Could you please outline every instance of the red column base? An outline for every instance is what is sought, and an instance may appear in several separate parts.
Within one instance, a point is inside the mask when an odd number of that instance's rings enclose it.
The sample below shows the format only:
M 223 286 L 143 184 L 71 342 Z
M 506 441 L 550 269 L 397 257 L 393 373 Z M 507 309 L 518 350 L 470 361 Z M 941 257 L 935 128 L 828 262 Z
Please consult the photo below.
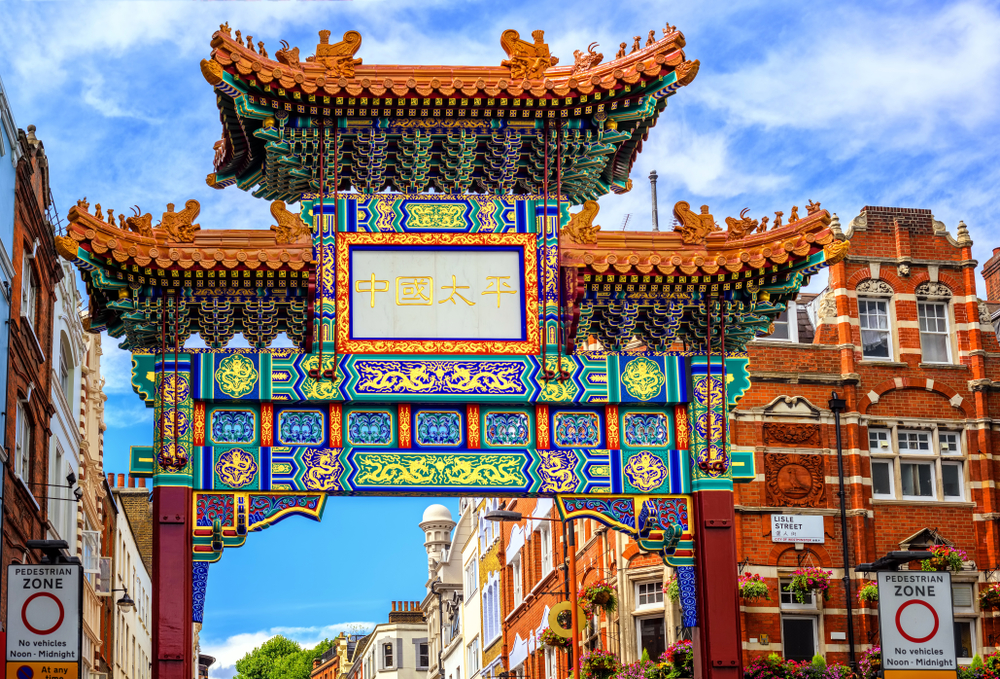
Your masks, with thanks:
M 700 679 L 742 679 L 742 648 L 740 623 L 734 504 L 732 491 L 711 490 L 693 493 L 694 507 L 697 585 L 697 598 L 699 625 L 694 632 L 694 676 Z
M 152 628 L 152 679 L 194 679 L 192 605 L 192 492 L 190 488 L 176 487 L 156 487 L 153 491 L 153 527 Z

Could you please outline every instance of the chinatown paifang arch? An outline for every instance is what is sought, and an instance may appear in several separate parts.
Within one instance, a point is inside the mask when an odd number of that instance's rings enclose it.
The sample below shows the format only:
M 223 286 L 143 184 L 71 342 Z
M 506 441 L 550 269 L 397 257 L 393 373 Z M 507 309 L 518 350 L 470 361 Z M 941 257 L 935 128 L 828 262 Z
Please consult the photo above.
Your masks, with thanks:
M 216 97 L 223 129 L 207 184 L 220 190 L 233 185 L 267 201 L 275 225 L 254 230 L 200 228 L 198 201 L 168 206 L 159 221 L 135 208 L 130 216 L 82 200 L 70 210 L 68 235 L 57 238 L 58 252 L 78 265 L 89 292 L 91 332 L 106 330 L 133 354 L 132 386 L 155 412 L 154 446 L 132 449 L 131 472 L 152 477 L 154 526 L 153 668 L 158 679 L 192 679 L 192 620 L 200 623 L 210 564 L 260 530 L 294 514 L 320 520 L 327 495 L 552 497 L 564 519 L 589 517 L 628 535 L 678 569 L 685 625 L 694 629 L 697 676 L 735 678 L 742 672 L 732 483 L 754 478 L 753 452 L 729 448 L 726 413 L 749 387 L 745 343 L 763 333 L 814 272 L 846 255 L 847 243 L 834 240 L 828 213 L 810 201 L 805 217 L 793 210 L 786 224 L 729 217 L 721 230 L 705 205 L 696 213 L 683 201 L 673 207 L 677 225 L 669 232 L 606 232 L 594 223 L 598 196 L 629 191 L 631 165 L 670 97 L 696 77 L 699 62 L 685 60 L 683 35 L 670 25 L 605 63 L 592 49 L 565 66 L 552 56 L 540 30 L 528 42 L 510 29 L 499 40 L 508 59 L 488 67 L 363 66 L 360 34 L 349 30 L 338 43 L 324 29 L 313 57 L 285 44 L 273 55 L 223 24 L 200 68 Z M 210 348 L 185 349 L 184 342 L 197 332 Z M 255 348 L 224 349 L 238 332 Z M 281 332 L 296 348 L 269 348 Z

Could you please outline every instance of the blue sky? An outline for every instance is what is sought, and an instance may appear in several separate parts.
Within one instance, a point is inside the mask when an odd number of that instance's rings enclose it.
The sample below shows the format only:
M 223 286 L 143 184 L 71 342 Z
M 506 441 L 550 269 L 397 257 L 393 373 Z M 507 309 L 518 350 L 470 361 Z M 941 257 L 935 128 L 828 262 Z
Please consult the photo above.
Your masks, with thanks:
M 268 228 L 267 205 L 233 188 L 218 192 L 204 185 L 220 130 L 213 92 L 201 76 L 198 62 L 209 54 L 210 35 L 224 21 L 264 42 L 272 55 L 283 38 L 312 54 L 319 30 L 359 30 L 365 38 L 358 56 L 372 64 L 500 64 L 500 32 L 513 26 L 523 34 L 542 27 L 554 54 L 565 60 L 594 40 L 609 57 L 620 42 L 670 22 L 685 32 L 688 57 L 702 61 L 698 78 L 671 100 L 636 164 L 631 194 L 603 198 L 598 223 L 615 230 L 630 213 L 629 229 L 650 229 L 648 172 L 658 170 L 661 226 L 670 224 L 669 208 L 678 200 L 710 205 L 718 221 L 748 206 L 755 217 L 818 200 L 846 223 L 866 204 L 928 208 L 953 231 L 961 218 L 969 227 L 977 260 L 985 261 L 996 241 L 1000 75 L 1000 6 L 994 2 L 890 2 L 735 0 L 677 3 L 649 0 L 615 4 L 593 0 L 500 3 L 463 0 L 356 0 L 352 2 L 235 2 L 41 3 L 7 0 L 0 42 L 0 68 L 20 127 L 35 124 L 49 154 L 53 194 L 62 214 L 81 196 L 119 212 L 136 203 L 157 216 L 168 202 L 200 201 L 202 228 Z M 348 623 L 384 621 L 391 600 L 422 598 L 426 564 L 418 522 L 428 499 L 331 499 L 323 525 L 294 519 L 249 538 L 247 546 L 227 554 L 211 573 L 202 645 L 220 658 L 219 677 L 230 676 L 234 660 L 278 630 L 310 644 Z M 104 371 L 109 395 L 105 455 L 107 471 L 126 471 L 128 446 L 151 442 L 151 417 L 129 390 L 129 356 L 105 341 Z

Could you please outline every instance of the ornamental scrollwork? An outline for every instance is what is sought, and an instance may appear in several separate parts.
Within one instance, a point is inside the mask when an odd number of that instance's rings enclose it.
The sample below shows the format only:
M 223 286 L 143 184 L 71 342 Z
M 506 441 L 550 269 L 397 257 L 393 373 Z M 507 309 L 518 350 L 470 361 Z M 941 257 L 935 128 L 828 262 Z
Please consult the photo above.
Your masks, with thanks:
M 453 411 L 419 411 L 416 415 L 416 424 L 415 431 L 417 444 L 423 446 L 458 446 L 462 441 L 461 415 Z
M 915 293 L 917 296 L 928 297 L 951 298 L 953 294 L 951 290 L 945 285 L 939 282 L 926 281 L 915 288 Z
M 350 411 L 347 418 L 347 429 L 348 441 L 351 445 L 364 446 L 389 446 L 392 441 L 392 414 L 386 411 Z
M 520 377 L 526 367 L 520 362 L 485 361 L 481 362 L 365 360 L 359 360 L 353 366 L 359 377 L 355 389 L 358 393 L 373 394 L 437 393 L 470 395 L 477 394 L 525 394 L 526 388 Z
M 317 411 L 301 411 L 288 410 L 280 412 L 278 420 L 278 432 L 279 442 L 284 445 L 316 445 L 324 443 L 325 439 L 324 422 L 324 415 Z
M 870 278 L 864 280 L 857 284 L 856 288 L 856 292 L 860 293 L 892 295 L 894 291 L 890 285 L 883 280 Z
M 431 454 L 369 453 L 354 453 L 353 461 L 358 470 L 356 481 L 358 486 L 431 487 L 449 488 L 480 485 L 489 486 L 525 487 L 528 481 L 522 470 L 526 458 L 520 454 Z
M 597 447 L 600 443 L 600 421 L 597 414 L 586 412 L 581 413 L 559 412 L 554 417 L 554 435 L 555 445 L 566 448 Z
M 517 412 L 487 412 L 485 418 L 485 437 L 487 445 L 492 446 L 523 447 L 530 443 L 529 420 L 527 413 Z
M 777 443 L 793 447 L 802 446 L 819 447 L 819 429 L 817 425 L 812 424 L 772 423 L 764 423 L 765 442 L 769 444 Z
M 253 443 L 255 435 L 255 414 L 249 410 L 216 410 L 211 413 L 211 442 L 218 444 L 248 444 Z
M 649 446 L 654 447 L 666 447 L 669 442 L 668 422 L 666 416 L 660 413 L 625 413 L 624 418 L 624 441 L 626 446 L 633 447 Z

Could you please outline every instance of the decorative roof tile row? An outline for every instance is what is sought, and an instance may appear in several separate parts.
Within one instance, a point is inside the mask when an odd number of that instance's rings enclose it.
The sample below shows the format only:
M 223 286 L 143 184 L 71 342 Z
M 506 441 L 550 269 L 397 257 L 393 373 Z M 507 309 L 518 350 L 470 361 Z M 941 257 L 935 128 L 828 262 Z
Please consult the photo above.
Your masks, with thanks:
M 592 64 L 594 55 L 578 54 L 576 65 L 545 67 L 537 77 L 517 77 L 522 74 L 515 67 L 493 66 L 474 67 L 375 65 L 346 64 L 343 56 L 339 59 L 309 57 L 312 61 L 298 61 L 298 48 L 281 50 L 271 59 L 237 41 L 225 25 L 212 36 L 212 62 L 203 63 L 203 71 L 209 80 L 220 79 L 223 70 L 243 80 L 252 80 L 262 86 L 276 85 L 290 93 L 313 95 L 358 97 L 366 93 L 372 96 L 420 97 L 460 95 L 467 98 L 532 97 L 541 98 L 586 96 L 596 92 L 609 92 L 663 75 L 676 68 L 681 86 L 688 84 L 697 74 L 699 62 L 685 62 L 682 49 L 685 44 L 683 34 L 673 28 L 661 39 L 606 63 Z M 321 42 L 316 49 L 348 45 L 352 30 L 336 46 Z M 357 35 L 356 47 L 360 47 L 361 35 Z
M 155 227 L 151 227 L 151 219 L 147 219 L 148 230 L 143 234 L 104 221 L 102 213 L 91 214 L 84 200 L 69 210 L 68 237 L 61 237 L 57 244 L 61 253 L 74 260 L 78 246 L 92 253 L 112 260 L 121 265 L 134 264 L 141 267 L 155 267 L 166 270 L 200 268 L 205 270 L 266 267 L 275 270 L 299 270 L 312 263 L 312 241 L 308 231 L 297 233 L 294 242 L 282 243 L 282 224 L 269 230 L 201 230 L 199 225 L 188 222 L 188 233 L 183 229 L 171 233 L 164 225 L 168 218 Z M 186 205 L 196 209 L 197 201 L 191 200 Z M 165 215 L 174 214 L 171 205 Z

